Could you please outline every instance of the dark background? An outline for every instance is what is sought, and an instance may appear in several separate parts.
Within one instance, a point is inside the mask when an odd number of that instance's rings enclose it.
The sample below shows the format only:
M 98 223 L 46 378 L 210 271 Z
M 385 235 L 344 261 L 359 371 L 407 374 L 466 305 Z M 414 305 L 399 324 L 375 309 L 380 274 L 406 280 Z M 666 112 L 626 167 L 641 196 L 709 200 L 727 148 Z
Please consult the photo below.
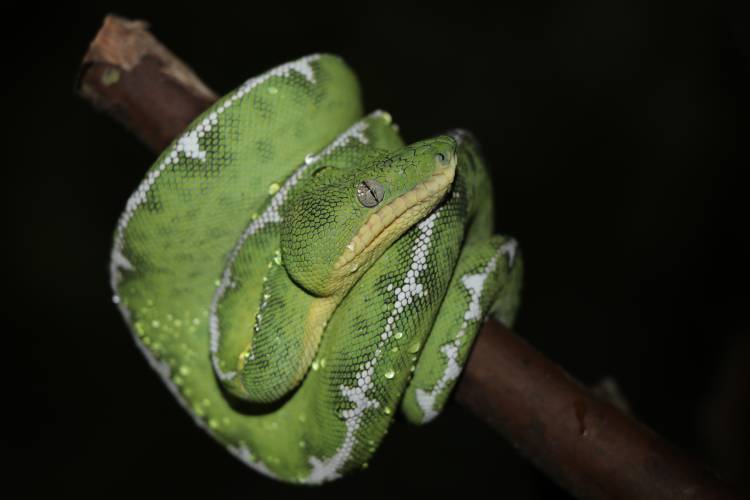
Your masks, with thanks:
M 341 54 L 361 76 L 367 108 L 389 110 L 410 142 L 453 127 L 467 127 L 479 138 L 493 172 L 500 230 L 520 239 L 527 266 L 523 306 L 516 330 L 587 385 L 613 375 L 639 418 L 678 446 L 740 482 L 748 472 L 748 365 L 750 350 L 747 321 L 750 276 L 746 171 L 748 159 L 748 17 L 728 4 L 666 6 L 653 2 L 536 2 L 496 7 L 383 5 L 301 8 L 281 2 L 142 3 L 130 1 L 7 12 L 6 25 L 4 112 L 10 143 L 4 149 L 6 221 L 12 230 L 4 245 L 13 255 L 6 265 L 14 284 L 5 308 L 9 342 L 3 349 L 6 392 L 4 446 L 32 492 L 102 497 L 114 494 L 207 494 L 214 498 L 297 494 L 322 498 L 454 493 L 513 498 L 569 498 L 489 429 L 455 404 L 431 425 L 416 429 L 399 420 L 367 471 L 320 489 L 298 489 L 266 480 L 247 469 L 194 427 L 138 353 L 110 297 L 107 268 L 112 232 L 121 208 L 155 157 L 126 131 L 73 94 L 79 61 L 107 11 L 149 20 L 154 33 L 221 94 L 268 68 L 307 53 L 325 51 Z

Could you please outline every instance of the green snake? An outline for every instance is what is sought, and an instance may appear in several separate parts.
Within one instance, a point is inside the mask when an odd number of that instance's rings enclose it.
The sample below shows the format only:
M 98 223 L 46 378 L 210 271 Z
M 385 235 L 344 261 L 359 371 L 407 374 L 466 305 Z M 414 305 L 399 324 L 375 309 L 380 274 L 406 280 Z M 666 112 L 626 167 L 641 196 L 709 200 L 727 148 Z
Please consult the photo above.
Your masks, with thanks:
M 113 297 L 144 355 L 196 423 L 247 465 L 278 480 L 318 485 L 367 466 L 399 408 L 410 423 L 428 422 L 441 411 L 466 361 L 473 340 L 487 315 L 511 325 L 519 302 L 522 265 L 515 240 L 493 234 L 493 200 L 489 176 L 472 135 L 460 129 L 405 146 L 389 114 L 381 111 L 363 116 L 358 79 L 339 57 L 315 54 L 278 67 L 247 81 L 206 110 L 162 153 L 128 201 L 115 230 L 110 269 Z

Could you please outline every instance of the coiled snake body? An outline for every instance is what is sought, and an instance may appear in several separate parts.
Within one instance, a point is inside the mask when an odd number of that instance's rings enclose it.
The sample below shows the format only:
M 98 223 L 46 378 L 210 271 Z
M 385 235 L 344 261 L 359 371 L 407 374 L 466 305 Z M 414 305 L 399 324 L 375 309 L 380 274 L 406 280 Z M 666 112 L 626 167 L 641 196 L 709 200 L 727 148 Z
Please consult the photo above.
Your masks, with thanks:
M 245 83 L 202 114 L 158 159 L 129 200 L 115 232 L 111 263 L 113 296 L 148 360 L 199 426 L 249 466 L 281 480 L 313 484 L 335 479 L 368 463 L 399 407 L 410 422 L 430 421 L 442 409 L 465 361 L 474 337 L 487 314 L 511 324 L 520 298 L 521 264 L 514 240 L 494 235 L 491 183 L 471 135 L 459 130 L 405 147 L 387 113 L 377 111 L 363 118 L 357 79 L 341 60 L 331 55 L 313 55 L 281 66 Z

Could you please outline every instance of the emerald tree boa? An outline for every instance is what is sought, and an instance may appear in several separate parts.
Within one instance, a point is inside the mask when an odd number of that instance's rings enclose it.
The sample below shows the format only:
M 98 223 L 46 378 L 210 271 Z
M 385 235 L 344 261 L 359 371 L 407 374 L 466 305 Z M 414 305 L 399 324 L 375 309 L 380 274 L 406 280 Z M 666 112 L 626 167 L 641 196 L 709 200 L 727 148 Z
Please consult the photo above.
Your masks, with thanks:
M 405 146 L 389 114 L 379 110 L 364 117 L 357 78 L 338 57 L 313 54 L 251 79 L 205 111 L 162 153 L 128 201 L 115 230 L 110 270 L 114 299 L 147 359 L 195 422 L 244 463 L 265 474 L 284 481 L 312 484 L 333 480 L 367 465 L 398 410 L 412 423 L 429 422 L 442 410 L 465 362 L 474 338 L 488 314 L 511 325 L 518 306 L 522 265 L 515 240 L 494 234 L 492 189 L 488 173 L 472 136 L 461 129 Z

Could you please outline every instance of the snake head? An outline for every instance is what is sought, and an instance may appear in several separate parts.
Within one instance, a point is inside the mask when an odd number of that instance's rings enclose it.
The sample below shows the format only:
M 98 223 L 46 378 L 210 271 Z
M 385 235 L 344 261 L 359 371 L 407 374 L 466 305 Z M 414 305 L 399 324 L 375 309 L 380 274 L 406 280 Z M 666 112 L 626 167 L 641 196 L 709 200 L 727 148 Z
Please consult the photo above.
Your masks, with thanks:
M 357 280 L 383 253 L 394 241 L 434 210 L 452 186 L 457 162 L 456 141 L 449 136 L 440 136 L 407 146 L 394 152 L 384 152 L 360 164 L 340 166 L 324 166 L 313 171 L 311 178 L 292 195 L 285 206 L 281 240 L 281 248 L 284 264 L 292 279 L 309 292 L 320 297 L 345 294 Z

